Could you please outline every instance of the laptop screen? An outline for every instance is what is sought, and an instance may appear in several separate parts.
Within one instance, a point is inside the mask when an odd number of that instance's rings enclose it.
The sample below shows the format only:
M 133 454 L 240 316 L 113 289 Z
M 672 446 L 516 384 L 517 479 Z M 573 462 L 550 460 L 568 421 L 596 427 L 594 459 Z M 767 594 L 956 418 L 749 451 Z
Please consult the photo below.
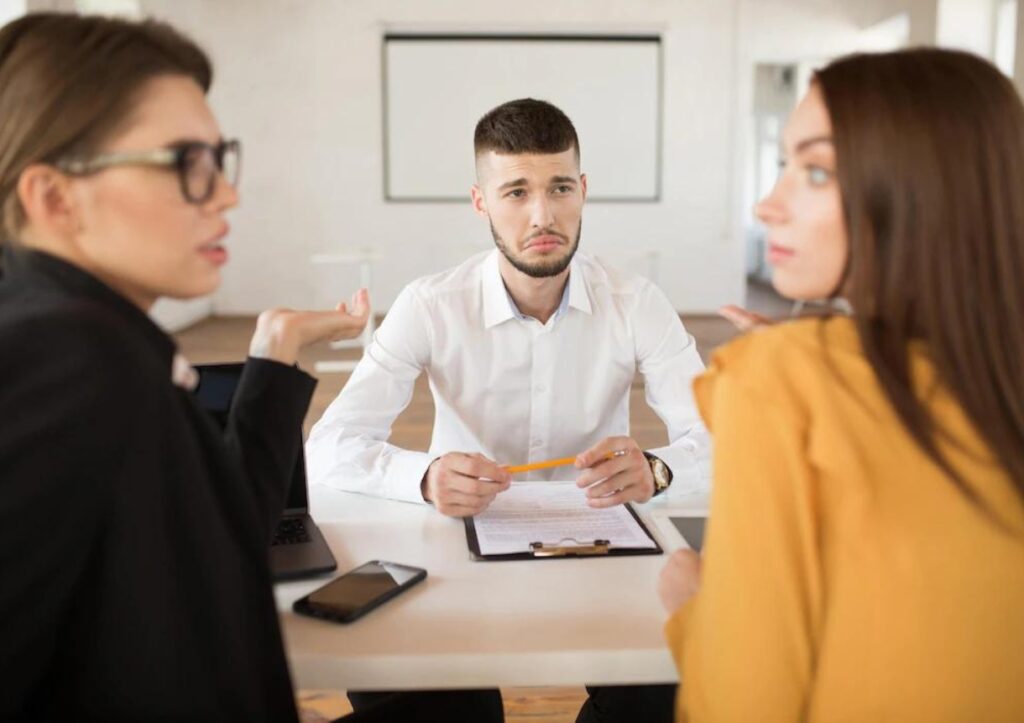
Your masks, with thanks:
M 222 429 L 226 427 L 228 414 L 244 365 L 240 363 L 223 364 L 196 365 L 195 368 L 199 375 L 199 385 L 194 394 L 200 405 L 215 419 Z M 284 512 L 308 511 L 308 504 L 305 463 L 301 445 L 300 450 L 293 472 Z M 297 431 L 301 439 L 301 429 Z

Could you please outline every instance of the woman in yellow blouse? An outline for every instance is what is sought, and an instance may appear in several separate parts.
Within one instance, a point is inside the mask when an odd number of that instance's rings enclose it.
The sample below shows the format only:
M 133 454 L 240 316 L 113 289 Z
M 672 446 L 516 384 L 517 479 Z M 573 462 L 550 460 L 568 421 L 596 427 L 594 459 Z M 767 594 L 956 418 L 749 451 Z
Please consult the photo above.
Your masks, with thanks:
M 689 721 L 1024 721 L 1024 108 L 1012 84 L 987 62 L 960 52 L 922 49 L 844 58 L 819 71 L 784 132 L 785 164 L 775 188 L 756 208 L 767 228 L 774 286 L 788 298 L 809 299 L 842 295 L 852 304 L 853 316 L 792 322 L 752 333 L 721 349 L 694 389 L 715 441 L 715 480 L 704 556 L 679 551 L 661 574 L 660 594 L 671 615 L 666 631 L 682 677 L 677 716 Z

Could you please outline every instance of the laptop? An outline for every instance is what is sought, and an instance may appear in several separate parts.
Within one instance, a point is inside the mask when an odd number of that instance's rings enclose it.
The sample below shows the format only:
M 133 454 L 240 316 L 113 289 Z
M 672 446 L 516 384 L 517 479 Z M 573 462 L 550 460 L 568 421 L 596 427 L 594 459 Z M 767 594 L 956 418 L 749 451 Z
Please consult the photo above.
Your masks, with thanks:
M 284 510 L 274 532 L 269 553 L 272 573 L 275 581 L 291 580 L 315 576 L 335 571 L 337 564 L 321 532 L 309 515 L 307 479 L 303 449 L 300 444 L 298 457 L 292 474 Z M 199 375 L 199 385 L 194 393 L 201 406 L 209 412 L 222 428 L 226 426 L 228 414 L 244 365 L 240 363 L 200 365 L 194 367 Z M 295 430 L 301 441 L 302 428 Z

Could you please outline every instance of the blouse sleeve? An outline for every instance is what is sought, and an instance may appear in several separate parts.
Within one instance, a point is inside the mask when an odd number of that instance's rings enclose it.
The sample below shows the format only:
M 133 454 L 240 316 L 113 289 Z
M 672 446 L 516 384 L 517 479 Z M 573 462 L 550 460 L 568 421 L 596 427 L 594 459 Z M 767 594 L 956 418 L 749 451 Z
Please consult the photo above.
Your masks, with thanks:
M 700 592 L 668 623 L 667 633 L 681 673 L 680 719 L 695 721 L 794 721 L 804 718 L 815 664 L 816 639 L 821 621 L 822 592 L 813 470 L 807 461 L 805 428 L 796 409 L 733 376 L 721 372 L 698 380 L 695 389 L 714 437 L 714 479 L 709 526 L 705 542 Z

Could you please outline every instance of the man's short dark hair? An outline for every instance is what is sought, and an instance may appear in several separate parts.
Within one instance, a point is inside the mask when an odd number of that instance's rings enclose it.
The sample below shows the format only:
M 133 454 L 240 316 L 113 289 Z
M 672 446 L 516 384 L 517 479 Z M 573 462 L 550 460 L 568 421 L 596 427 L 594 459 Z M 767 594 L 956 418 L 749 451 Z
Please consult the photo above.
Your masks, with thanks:
M 502 154 L 557 154 L 574 148 L 579 159 L 579 143 L 577 133 L 570 119 L 558 108 L 547 102 L 530 98 L 525 98 L 507 102 L 491 110 L 478 121 L 475 131 L 474 140 L 475 155 L 490 151 Z

